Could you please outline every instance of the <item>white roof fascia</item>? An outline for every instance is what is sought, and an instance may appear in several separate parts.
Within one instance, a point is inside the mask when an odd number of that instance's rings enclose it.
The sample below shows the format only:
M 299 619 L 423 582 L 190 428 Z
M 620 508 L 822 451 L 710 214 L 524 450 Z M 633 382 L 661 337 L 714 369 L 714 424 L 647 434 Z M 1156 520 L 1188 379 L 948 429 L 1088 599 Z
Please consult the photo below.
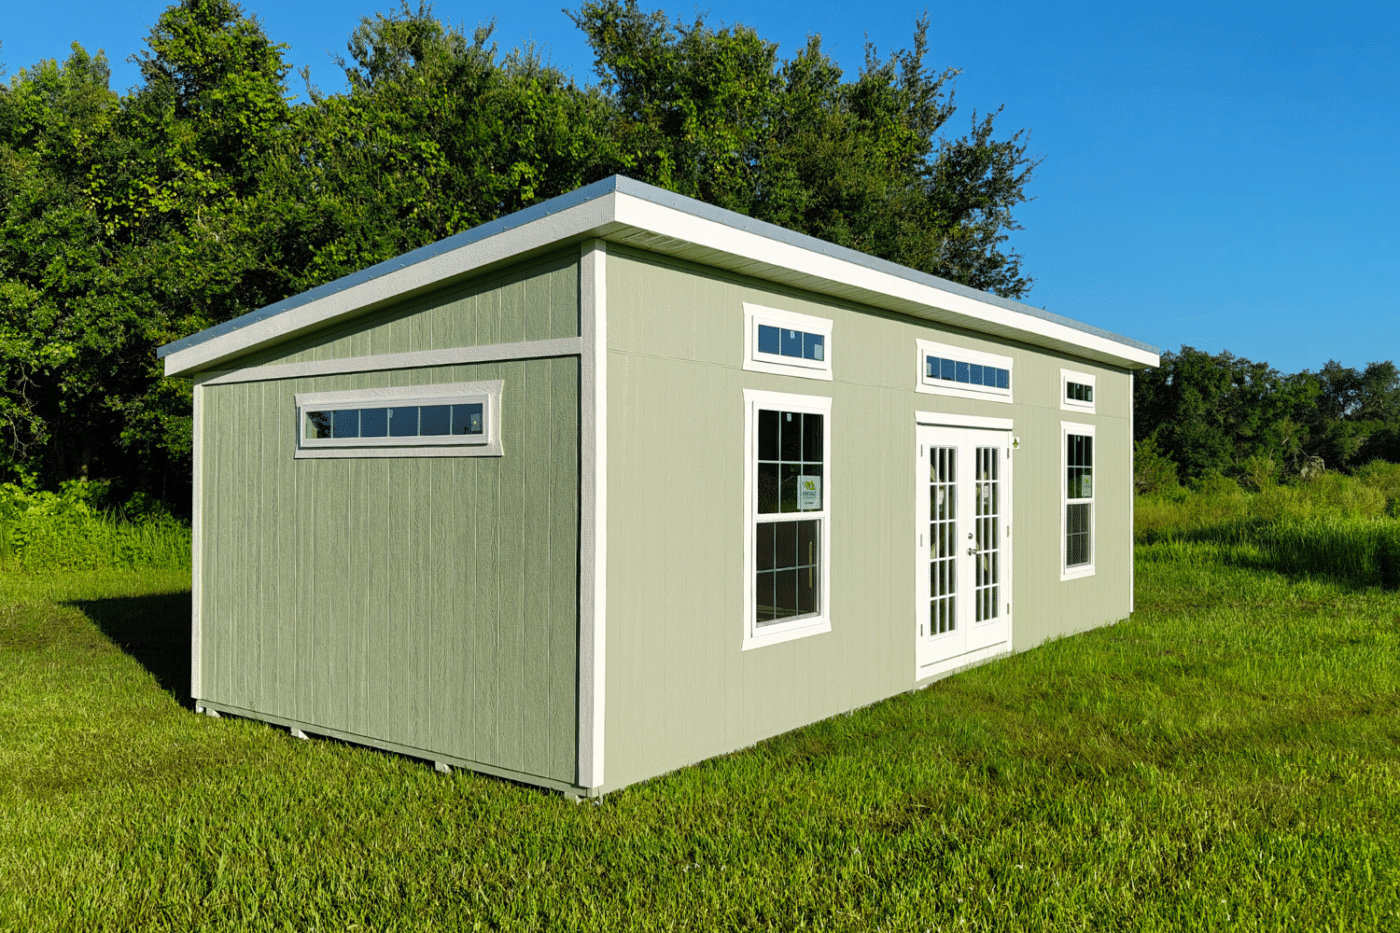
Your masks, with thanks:
M 773 227 L 774 235 L 765 235 L 766 224 L 746 229 L 613 188 L 558 211 L 407 264 L 366 279 L 358 272 L 343 288 L 280 312 L 269 308 L 267 317 L 171 351 L 165 358 L 166 376 L 190 375 L 249 352 L 549 248 L 588 237 L 615 238 L 623 242 L 640 233 L 642 241 L 630 245 L 670 252 L 666 244 L 646 245 L 647 234 L 703 249 L 715 266 L 916 317 L 1128 368 L 1157 367 L 1161 360 L 1155 352 L 1104 336 L 863 264 L 859 253 L 848 259 L 830 253 L 848 251 L 812 240 L 818 248 L 802 244 L 809 238 Z M 644 191 L 675 198 L 668 193 L 622 179 Z
M 239 355 L 373 308 L 444 284 L 490 266 L 517 258 L 523 254 L 580 236 L 605 234 L 615 212 L 613 202 L 617 194 L 607 194 L 545 217 L 399 269 L 168 355 L 165 359 L 165 375 L 178 376 L 205 369 L 235 355 Z
M 925 310 L 920 316 L 976 331 L 986 332 L 1134 368 L 1159 366 L 1160 355 L 1110 339 L 917 282 L 700 217 L 619 192 L 616 219 L 626 227 L 636 227 L 769 267 L 798 273 L 803 279 L 802 286 L 821 293 L 832 290 L 823 284 L 859 289 L 861 302 L 903 313 L 911 313 L 910 303 Z M 751 267 L 745 274 L 768 278 L 759 270 Z

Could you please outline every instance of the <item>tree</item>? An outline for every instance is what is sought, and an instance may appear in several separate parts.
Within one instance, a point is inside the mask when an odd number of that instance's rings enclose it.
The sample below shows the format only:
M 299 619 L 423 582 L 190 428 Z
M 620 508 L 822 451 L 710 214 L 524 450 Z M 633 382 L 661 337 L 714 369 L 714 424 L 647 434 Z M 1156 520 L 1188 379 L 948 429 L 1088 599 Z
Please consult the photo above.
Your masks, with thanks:
M 930 71 L 925 65 L 928 18 L 916 23 L 913 47 L 881 61 L 870 46 L 858 79 L 848 82 L 814 36 L 793 59 L 780 59 L 776 46 L 742 25 L 714 30 L 699 16 L 692 24 L 672 23 L 660 12 L 643 12 L 634 0 L 597 0 L 571 14 L 595 52 L 597 73 L 615 111 L 610 127 L 618 155 L 617 170 L 670 190 L 1008 297 L 1023 297 L 1033 283 L 1021 274 L 1021 256 L 1003 248 L 1036 163 L 1027 155 L 1022 132 L 996 140 L 993 114 L 979 120 L 974 113 L 970 133 L 957 139 L 940 135 L 955 111 L 951 86 L 956 70 Z

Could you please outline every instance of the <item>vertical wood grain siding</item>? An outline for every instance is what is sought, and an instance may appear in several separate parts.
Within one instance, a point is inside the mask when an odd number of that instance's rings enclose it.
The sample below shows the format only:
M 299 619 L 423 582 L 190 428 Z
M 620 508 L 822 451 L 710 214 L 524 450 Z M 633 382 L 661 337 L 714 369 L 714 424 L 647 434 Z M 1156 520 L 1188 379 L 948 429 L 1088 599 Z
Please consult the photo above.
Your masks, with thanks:
M 566 254 L 527 264 L 489 277 L 454 286 L 364 316 L 301 339 L 288 342 L 239 360 L 238 367 L 316 361 L 394 353 L 507 343 L 579 336 L 577 249 Z
M 1128 489 L 1130 378 L 1127 372 L 846 304 L 617 246 L 608 261 L 609 366 L 609 520 L 606 787 L 622 786 L 914 687 L 915 657 L 913 549 L 915 410 L 944 411 L 1014 419 L 1021 447 L 1014 455 L 1014 643 L 1022 651 L 1048 638 L 1115 621 L 1128 613 L 1131 550 Z M 744 387 L 831 397 L 831 633 L 741 652 L 744 565 Z M 743 301 L 832 318 L 833 383 L 743 371 Z M 1096 424 L 1097 572 L 1093 577 L 1060 583 L 1061 420 Z M 1015 404 L 972 401 L 914 392 L 917 337 L 1013 356 Z M 1097 415 L 1059 410 L 1060 366 L 1097 374 Z
M 567 783 L 576 781 L 578 359 L 571 357 L 213 386 L 205 390 L 203 658 L 203 700 Z M 502 457 L 294 460 L 295 393 L 502 379 Z M 362 352 L 444 345 L 423 331 L 437 326 L 429 315 L 398 321 L 409 329 L 396 346 L 355 347 Z M 547 278 L 521 292 L 529 300 L 550 298 Z

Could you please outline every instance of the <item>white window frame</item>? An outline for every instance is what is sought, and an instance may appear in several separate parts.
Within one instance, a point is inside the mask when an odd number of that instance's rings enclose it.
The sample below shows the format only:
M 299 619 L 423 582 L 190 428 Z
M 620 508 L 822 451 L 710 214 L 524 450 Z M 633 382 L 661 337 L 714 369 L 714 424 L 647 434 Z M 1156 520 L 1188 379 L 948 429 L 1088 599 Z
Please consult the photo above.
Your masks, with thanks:
M 916 339 L 917 352 L 915 390 L 921 393 L 1007 403 L 1013 403 L 1013 392 L 1016 384 L 1014 362 L 1011 357 L 994 354 L 922 339 Z M 947 358 L 1004 369 L 1010 373 L 1008 389 L 949 382 L 941 379 L 930 379 L 927 375 L 926 360 L 928 356 Z
M 1095 425 L 1070 422 L 1061 422 L 1059 469 L 1060 533 L 1060 554 L 1061 582 L 1095 575 L 1097 538 L 1096 519 L 1096 508 L 1098 446 L 1095 438 L 1092 468 L 1095 474 L 1091 484 L 1091 496 L 1086 499 L 1069 499 L 1067 486 L 1068 466 L 1068 437 L 1072 435 L 1095 437 Z M 1087 564 L 1078 565 L 1072 568 L 1067 565 L 1067 509 L 1070 504 L 1085 504 L 1089 504 L 1089 560 Z
M 831 628 L 831 583 L 830 524 L 832 486 L 831 475 L 832 398 L 744 389 L 744 542 L 743 629 L 742 650 L 749 650 L 829 632 Z M 819 558 L 819 610 L 817 614 L 759 626 L 756 619 L 755 602 L 756 566 L 755 539 L 760 521 L 757 509 L 758 450 L 756 439 L 759 410 L 775 410 L 823 415 L 823 490 L 821 510 L 796 513 L 783 513 L 778 520 L 799 520 L 816 519 L 821 521 L 821 552 Z
M 1097 392 L 1095 375 L 1071 370 L 1060 369 L 1060 410 L 1071 410 L 1089 413 L 1096 413 L 1096 406 Z M 1069 399 L 1067 395 L 1067 386 L 1071 382 L 1087 385 L 1093 390 L 1095 401 L 1086 402 Z
M 500 431 L 502 380 L 295 394 L 295 459 L 502 456 Z M 332 406 L 359 407 L 466 404 L 483 403 L 485 434 L 468 440 L 459 435 L 408 437 L 312 439 L 305 438 L 306 412 Z
M 829 381 L 833 380 L 833 320 L 744 302 L 743 306 L 745 342 L 742 368 L 745 370 Z M 823 361 L 800 359 L 759 351 L 758 329 L 761 324 L 781 329 L 796 330 L 823 336 Z

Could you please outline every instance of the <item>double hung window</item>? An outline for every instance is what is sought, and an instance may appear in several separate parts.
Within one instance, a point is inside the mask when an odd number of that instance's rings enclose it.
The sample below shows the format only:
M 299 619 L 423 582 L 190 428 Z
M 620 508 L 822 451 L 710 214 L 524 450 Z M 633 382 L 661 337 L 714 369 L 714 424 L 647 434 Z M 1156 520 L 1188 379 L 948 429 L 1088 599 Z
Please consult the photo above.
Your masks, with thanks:
M 746 565 L 744 649 L 751 648 L 829 630 L 829 540 L 830 536 L 829 433 L 831 399 L 746 390 Z
M 1062 580 L 1094 574 L 1095 535 L 1094 496 L 1094 426 L 1062 422 L 1063 476 L 1062 526 Z

